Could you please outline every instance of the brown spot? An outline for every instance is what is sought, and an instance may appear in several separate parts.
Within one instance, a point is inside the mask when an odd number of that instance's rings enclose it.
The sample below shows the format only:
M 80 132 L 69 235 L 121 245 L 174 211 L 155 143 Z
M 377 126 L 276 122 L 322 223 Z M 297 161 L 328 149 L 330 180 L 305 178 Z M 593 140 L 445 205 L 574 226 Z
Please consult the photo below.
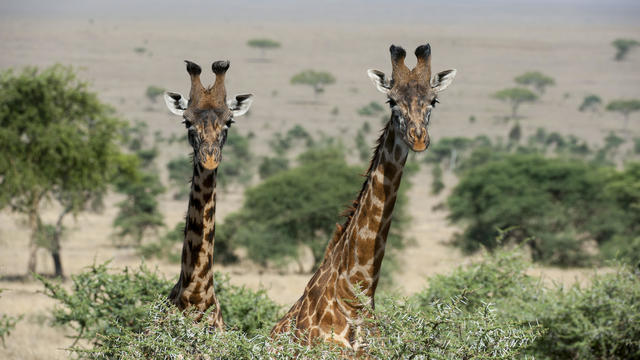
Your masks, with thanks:
M 198 212 L 201 211 L 203 206 L 201 201 L 199 199 L 192 196 L 190 199 L 189 203 L 191 207 L 192 207 L 198 211 Z
M 320 285 L 316 283 L 309 289 L 308 296 L 309 298 L 314 299 L 318 298 L 321 294 L 321 292 L 322 290 Z
M 194 218 L 190 217 L 188 217 L 188 222 L 187 226 L 188 232 L 189 232 L 193 233 L 196 237 L 200 237 L 202 236 L 203 228 L 202 224 L 198 222 L 198 220 Z
M 212 266 L 212 256 L 208 256 L 207 258 L 207 262 L 204 267 L 203 266 L 198 274 L 199 279 L 200 278 L 205 278 L 205 276 L 207 276 L 211 270 Z
M 361 209 L 361 213 L 358 216 L 357 225 L 359 228 L 363 228 L 367 227 L 369 218 L 366 215 L 366 211 L 362 211 Z
M 207 189 L 209 189 L 213 187 L 214 181 L 214 175 L 208 175 L 203 179 L 202 184 L 202 186 Z
M 304 330 L 308 328 L 310 322 L 308 317 L 306 315 L 304 318 L 300 319 L 299 320 L 296 324 L 296 328 L 301 329 L 299 330 Z
M 325 331 L 326 332 L 330 332 L 332 328 L 335 329 L 335 327 L 333 323 L 334 317 L 331 311 L 325 311 L 324 314 L 321 319 L 320 322 L 321 329 Z
M 211 221 L 214 215 L 214 211 L 213 207 L 206 210 L 205 215 L 205 219 L 209 221 Z
M 402 155 L 402 152 L 400 148 L 398 147 L 397 146 L 394 152 L 394 156 L 396 161 L 399 161 Z
M 202 195 L 202 199 L 204 199 L 204 201 L 210 201 L 210 200 L 212 196 L 212 192 L 206 191 L 208 192 L 203 192 Z
M 213 230 L 209 232 L 205 235 L 205 241 L 210 244 L 214 241 L 215 225 Z

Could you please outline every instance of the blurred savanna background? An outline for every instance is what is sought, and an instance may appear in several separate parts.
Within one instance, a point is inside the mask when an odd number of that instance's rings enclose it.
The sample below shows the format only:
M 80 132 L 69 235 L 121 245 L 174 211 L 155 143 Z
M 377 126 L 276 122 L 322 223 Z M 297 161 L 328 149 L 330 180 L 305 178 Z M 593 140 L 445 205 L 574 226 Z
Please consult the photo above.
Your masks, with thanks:
M 180 253 L 191 171 L 190 149 L 181 119 L 168 112 L 162 96 L 165 90 L 188 94 L 190 84 L 183 59 L 202 65 L 204 85 L 214 81 L 210 66 L 216 60 L 231 60 L 226 82 L 228 95 L 254 93 L 253 107 L 231 127 L 218 174 L 215 263 L 223 306 L 226 295 L 239 307 L 226 310 L 225 319 L 242 335 L 263 334 L 297 300 L 320 260 L 341 213 L 357 195 L 376 140 L 389 115 L 388 104 L 365 74 L 371 68 L 390 74 L 389 45 L 403 46 L 410 55 L 419 44 L 431 43 L 433 72 L 457 68 L 455 82 L 443 93 L 430 121 L 431 148 L 408 158 L 378 293 L 387 302 L 378 318 L 400 313 L 397 303 L 430 319 L 435 304 L 449 303 L 457 313 L 451 324 L 470 329 L 463 315 L 490 308 L 493 315 L 477 320 L 498 328 L 507 326 L 520 345 L 495 342 L 495 352 L 474 348 L 476 337 L 453 340 L 439 333 L 443 346 L 411 351 L 440 351 L 442 358 L 463 358 L 467 353 L 488 358 L 640 358 L 640 24 L 640 3 L 631 0 L 489 1 L 210 1 L 25 1 L 0 3 L 0 339 L 0 359 L 52 359 L 96 355 L 67 351 L 72 347 L 90 349 L 111 344 L 109 334 L 144 332 L 150 304 L 166 294 L 180 272 Z M 250 321 L 238 317 L 256 311 L 265 315 Z M 399 320 L 395 332 L 415 329 Z

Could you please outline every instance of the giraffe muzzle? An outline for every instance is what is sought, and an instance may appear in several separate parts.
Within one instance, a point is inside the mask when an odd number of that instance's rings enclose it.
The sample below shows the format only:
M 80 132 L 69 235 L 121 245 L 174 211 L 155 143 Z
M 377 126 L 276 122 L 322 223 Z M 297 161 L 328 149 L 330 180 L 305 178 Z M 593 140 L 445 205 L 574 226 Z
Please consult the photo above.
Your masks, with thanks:
M 421 152 L 427 149 L 429 145 L 430 141 L 426 128 L 423 128 L 412 126 L 409 131 L 407 136 L 409 145 L 413 151 L 417 152 Z

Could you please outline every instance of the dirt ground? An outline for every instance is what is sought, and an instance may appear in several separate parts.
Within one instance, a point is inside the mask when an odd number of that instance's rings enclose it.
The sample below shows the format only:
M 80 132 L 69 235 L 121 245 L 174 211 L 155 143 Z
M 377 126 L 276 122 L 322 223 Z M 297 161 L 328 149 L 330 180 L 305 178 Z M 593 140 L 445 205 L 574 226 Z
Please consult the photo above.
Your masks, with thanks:
M 524 138 L 540 127 L 586 139 L 591 144 L 601 144 L 606 133 L 622 129 L 622 116 L 605 112 L 586 114 L 576 110 L 586 94 L 598 94 L 605 102 L 615 98 L 640 97 L 640 51 L 631 52 L 627 60 L 614 63 L 611 41 L 618 37 L 640 38 L 640 27 L 615 21 L 595 23 L 573 19 L 569 24 L 557 21 L 492 23 L 488 22 L 421 24 L 322 23 L 252 22 L 237 21 L 188 23 L 180 20 L 126 19 L 34 18 L 16 16 L 0 21 L 0 69 L 30 65 L 72 64 L 102 100 L 113 105 L 124 119 L 147 121 L 152 132 L 158 130 L 165 136 L 183 133 L 184 129 L 160 101 L 153 103 L 144 96 L 147 86 L 156 85 L 188 95 L 189 82 L 182 60 L 188 59 L 203 65 L 203 82 L 213 81 L 208 65 L 214 60 L 231 59 L 227 84 L 228 94 L 252 92 L 256 97 L 249 116 L 240 118 L 232 131 L 255 134 L 250 147 L 255 154 L 269 154 L 268 140 L 277 132 L 284 132 L 298 123 L 314 134 L 321 132 L 339 138 L 350 148 L 357 131 L 367 119 L 375 128 L 381 123 L 378 117 L 368 119 L 357 115 L 355 110 L 371 101 L 385 101 L 365 75 L 370 67 L 390 73 L 389 44 L 404 45 L 409 54 L 426 40 L 432 45 L 434 72 L 456 67 L 459 74 L 434 113 L 430 133 L 434 141 L 449 135 L 505 137 L 511 127 L 499 119 L 510 112 L 508 106 L 489 97 L 493 92 L 514 85 L 513 78 L 526 71 L 539 70 L 555 78 L 557 85 L 548 89 L 537 104 L 521 106 Z M 436 197 L 430 194 L 431 175 L 425 166 L 412 180 L 409 209 L 414 219 L 406 232 L 417 241 L 401 255 L 402 268 L 395 278 L 398 289 L 407 295 L 422 289 L 432 274 L 446 273 L 460 265 L 474 260 L 446 244 L 458 229 L 447 222 L 446 212 L 431 209 L 443 201 L 456 180 L 452 174 L 445 172 L 446 191 Z M 60 359 L 68 357 L 63 349 L 71 344 L 64 331 L 47 325 L 47 311 L 54 303 L 40 293 L 41 287 L 35 282 L 1 281 L 0 313 L 26 315 L 0 350 L 0 359 Z M 107 198 L 105 210 L 101 214 L 84 213 L 65 223 L 71 229 L 63 244 L 62 256 L 66 274 L 75 274 L 90 264 L 113 259 L 112 267 L 137 266 L 141 260 L 133 250 L 113 248 L 110 236 L 118 198 L 113 194 Z M 297 300 L 310 275 L 284 274 L 245 263 L 217 269 L 230 274 L 232 283 L 255 288 L 264 287 L 275 301 L 287 306 Z M 0 278 L 26 273 L 28 235 L 22 218 L 5 210 L 0 213 Z M 338 81 L 316 98 L 310 88 L 290 85 L 290 76 L 304 69 L 329 70 Z M 531 272 L 565 284 L 586 280 L 596 269 L 533 268 Z M 242 206 L 243 188 L 233 187 L 218 193 L 217 221 Z M 169 191 L 160 202 L 168 228 L 183 219 L 187 202 L 173 200 Z M 246 46 L 247 39 L 265 36 L 281 41 L 282 48 L 267 52 L 264 60 L 259 51 Z M 180 144 L 162 148 L 158 164 L 190 151 Z M 179 274 L 179 265 L 158 261 L 147 261 L 169 277 Z M 52 272 L 50 257 L 42 250 L 38 255 L 38 272 Z M 640 136 L 640 121 L 632 115 L 630 133 Z M 51 204 L 43 216 L 52 220 L 57 210 Z M 166 171 L 163 164 L 159 168 L 166 184 Z M 145 47 L 145 53 L 134 52 L 135 47 Z M 334 107 L 340 108 L 337 115 L 330 114 Z M 406 57 L 409 64 L 415 63 L 413 56 Z

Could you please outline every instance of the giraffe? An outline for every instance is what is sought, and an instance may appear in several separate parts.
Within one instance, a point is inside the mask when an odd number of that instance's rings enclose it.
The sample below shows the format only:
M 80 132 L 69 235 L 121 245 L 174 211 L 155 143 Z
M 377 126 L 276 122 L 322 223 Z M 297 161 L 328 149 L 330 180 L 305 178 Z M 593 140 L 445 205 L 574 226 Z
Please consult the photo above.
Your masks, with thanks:
M 370 306 L 374 309 L 374 297 L 380 273 L 388 232 L 405 162 L 409 151 L 420 152 L 426 150 L 430 141 L 427 130 L 432 110 L 438 101 L 438 94 L 451 84 L 457 70 L 449 70 L 438 73 L 431 81 L 431 49 L 429 43 L 416 48 L 417 65 L 412 71 L 403 63 L 407 52 L 402 48 L 391 44 L 392 77 L 388 80 L 383 72 L 369 69 L 368 74 L 378 90 L 387 95 L 391 115 L 379 138 L 360 193 L 349 211 L 344 225 L 338 225 L 326 249 L 323 261 L 308 283 L 301 297 L 271 331 L 272 338 L 280 333 L 292 331 L 299 341 L 308 345 L 317 340 L 324 340 L 344 346 L 357 352 L 362 350 L 363 343 L 361 333 L 365 308 L 356 296 L 355 287 L 359 287 Z
M 219 304 L 214 292 L 212 263 L 213 263 L 216 199 L 216 180 L 217 168 L 221 160 L 221 151 L 225 143 L 228 130 L 235 118 L 247 112 L 254 97 L 250 94 L 238 95 L 227 102 L 224 80 L 226 72 L 230 65 L 229 61 L 217 61 L 212 64 L 212 69 L 215 75 L 214 85 L 205 89 L 200 81 L 201 67 L 185 59 L 187 71 L 191 79 L 191 87 L 188 101 L 180 93 L 166 92 L 164 96 L 166 104 L 172 113 L 181 117 L 188 133 L 188 140 L 193 149 L 193 172 L 186 221 L 181 259 L 181 273 L 178 281 L 170 293 L 169 300 L 181 310 L 191 307 L 198 310 L 197 320 L 202 319 L 202 314 L 213 305 L 214 309 L 207 320 L 209 324 L 218 329 L 224 330 L 224 323 Z

